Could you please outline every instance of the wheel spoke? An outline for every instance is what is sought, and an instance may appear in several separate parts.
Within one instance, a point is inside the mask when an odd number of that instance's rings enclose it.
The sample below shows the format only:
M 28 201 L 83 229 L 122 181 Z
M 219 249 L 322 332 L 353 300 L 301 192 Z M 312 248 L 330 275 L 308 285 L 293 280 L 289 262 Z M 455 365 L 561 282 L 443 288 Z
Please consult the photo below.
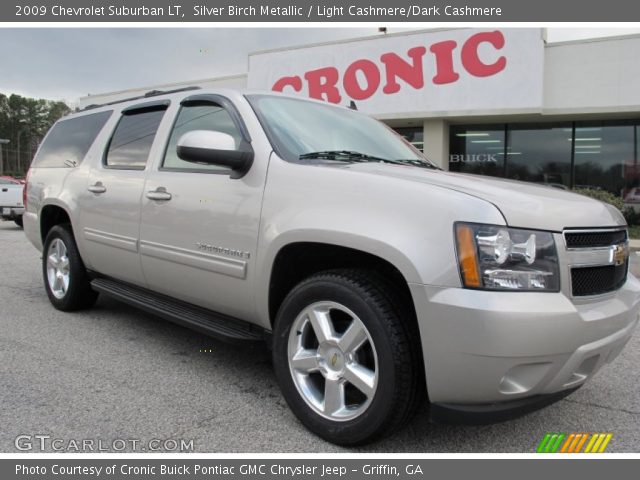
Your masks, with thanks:
M 47 261 L 49 265 L 55 268 L 57 268 L 59 264 L 59 260 L 55 253 L 53 253 L 47 257 Z
M 61 277 L 57 275 L 55 275 L 55 278 L 53 284 L 51 288 L 52 290 L 56 291 L 60 290 Z
M 295 356 L 291 360 L 291 366 L 296 370 L 305 373 L 309 373 L 318 370 L 317 352 L 315 350 L 303 349 L 298 351 Z
M 57 242 L 56 240 L 56 249 L 55 247 L 56 254 L 58 259 L 61 259 L 63 255 L 63 250 L 62 252 L 63 246 L 63 245 L 62 241 L 58 240 Z
M 344 408 L 344 386 L 342 382 L 336 379 L 331 379 L 327 378 L 325 381 L 325 393 L 323 407 L 324 414 L 331 415 Z
M 329 314 L 328 310 L 313 309 L 309 311 L 308 316 L 319 344 L 334 337 L 334 332 L 332 323 Z
M 366 332 L 362 325 L 359 321 L 353 320 L 351 324 L 339 340 L 338 343 L 343 352 L 348 353 L 354 353 L 367 339 Z
M 65 256 L 60 259 L 60 261 L 58 267 L 59 268 L 62 270 L 67 271 L 69 268 L 69 260 L 67 256 Z
M 367 368 L 357 363 L 351 363 L 346 366 L 344 373 L 344 378 L 369 398 L 372 396 L 375 390 L 375 373 Z

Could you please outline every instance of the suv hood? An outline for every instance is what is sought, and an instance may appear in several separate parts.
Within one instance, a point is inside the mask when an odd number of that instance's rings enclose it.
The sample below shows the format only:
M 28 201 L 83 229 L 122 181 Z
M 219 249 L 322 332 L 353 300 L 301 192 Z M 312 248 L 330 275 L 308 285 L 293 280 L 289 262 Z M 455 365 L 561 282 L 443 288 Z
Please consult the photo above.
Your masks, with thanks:
M 555 188 L 517 181 L 513 181 L 477 175 L 455 173 L 416 167 L 374 163 L 350 164 L 349 169 L 413 181 L 457 191 L 488 201 L 499 209 L 509 226 L 561 232 L 564 228 L 581 227 L 609 227 L 626 225 L 624 218 L 616 208 L 602 202 L 577 194 Z M 465 221 L 463 214 L 459 220 Z

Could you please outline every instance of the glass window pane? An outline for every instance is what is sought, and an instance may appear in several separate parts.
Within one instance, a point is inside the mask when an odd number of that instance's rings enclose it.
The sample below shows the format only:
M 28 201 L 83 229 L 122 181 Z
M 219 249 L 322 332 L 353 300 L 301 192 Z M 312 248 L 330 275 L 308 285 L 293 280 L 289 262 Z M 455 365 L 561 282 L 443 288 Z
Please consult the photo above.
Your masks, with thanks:
M 572 127 L 570 123 L 563 124 L 509 125 L 507 131 L 506 174 L 507 178 L 544 184 L 560 188 L 569 188 L 570 184 Z
M 422 152 L 424 151 L 423 127 L 410 127 L 402 128 L 395 128 L 394 130 L 402 136 L 408 141 L 416 148 Z
M 55 124 L 47 135 L 34 160 L 32 166 L 37 167 L 62 168 L 80 164 L 99 133 L 111 115 L 113 111 L 106 111 L 88 115 L 84 115 L 66 120 L 62 120 Z
M 634 126 L 635 132 L 635 139 L 634 158 L 633 162 L 625 164 L 625 190 L 623 196 L 625 203 L 640 204 L 640 142 L 640 125 Z
M 271 140 L 276 151 L 284 160 L 297 161 L 302 154 L 326 151 L 353 151 L 366 155 L 386 159 L 425 162 L 423 155 L 404 141 L 389 127 L 381 122 L 361 113 L 345 108 L 318 102 L 311 102 L 302 99 L 264 95 L 249 95 L 247 97 Z
M 574 188 L 594 188 L 606 190 L 616 195 L 623 195 L 625 186 L 625 165 L 634 165 L 634 125 L 612 124 L 601 123 L 582 123 L 576 124 L 574 161 L 575 175 Z
M 241 135 L 228 112 L 223 108 L 217 105 L 210 104 L 202 105 L 182 107 L 179 113 L 170 138 L 165 154 L 163 168 L 210 170 L 214 170 L 229 171 L 224 167 L 213 165 L 203 165 L 184 161 L 177 156 L 177 142 L 185 133 L 195 130 L 208 130 L 226 133 L 234 137 L 236 147 L 238 147 L 241 141 Z
M 155 137 L 156 132 L 164 114 L 165 110 L 160 110 L 144 111 L 140 113 L 133 113 L 122 116 L 111 139 L 107 156 L 107 166 L 122 167 L 143 169 L 148 159 L 149 153 Z
M 449 169 L 458 172 L 498 176 L 503 176 L 504 168 L 504 125 L 474 125 L 450 126 L 450 146 Z

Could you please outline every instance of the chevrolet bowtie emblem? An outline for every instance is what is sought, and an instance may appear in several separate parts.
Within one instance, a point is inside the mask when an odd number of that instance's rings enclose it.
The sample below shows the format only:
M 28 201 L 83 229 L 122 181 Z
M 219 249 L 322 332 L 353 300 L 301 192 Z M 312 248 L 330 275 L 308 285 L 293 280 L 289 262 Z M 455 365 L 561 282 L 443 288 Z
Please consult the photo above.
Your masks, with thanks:
M 629 251 L 627 243 L 624 243 L 613 246 L 611 251 L 612 259 L 612 263 L 616 266 L 623 265 L 626 261 L 629 255 Z
M 331 363 L 332 367 L 335 367 L 337 362 L 338 356 L 335 352 L 331 358 Z

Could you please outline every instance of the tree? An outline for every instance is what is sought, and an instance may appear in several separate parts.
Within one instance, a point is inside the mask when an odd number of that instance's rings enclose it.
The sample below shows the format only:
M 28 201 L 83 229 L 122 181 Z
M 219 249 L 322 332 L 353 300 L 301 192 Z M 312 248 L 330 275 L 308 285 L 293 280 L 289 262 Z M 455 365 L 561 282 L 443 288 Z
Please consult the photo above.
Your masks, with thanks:
M 4 146 L 3 174 L 21 177 L 25 175 L 40 142 L 49 129 L 57 120 L 72 111 L 64 102 L 24 97 L 13 94 L 9 96 L 0 93 L 0 138 L 8 139 L 10 143 Z

